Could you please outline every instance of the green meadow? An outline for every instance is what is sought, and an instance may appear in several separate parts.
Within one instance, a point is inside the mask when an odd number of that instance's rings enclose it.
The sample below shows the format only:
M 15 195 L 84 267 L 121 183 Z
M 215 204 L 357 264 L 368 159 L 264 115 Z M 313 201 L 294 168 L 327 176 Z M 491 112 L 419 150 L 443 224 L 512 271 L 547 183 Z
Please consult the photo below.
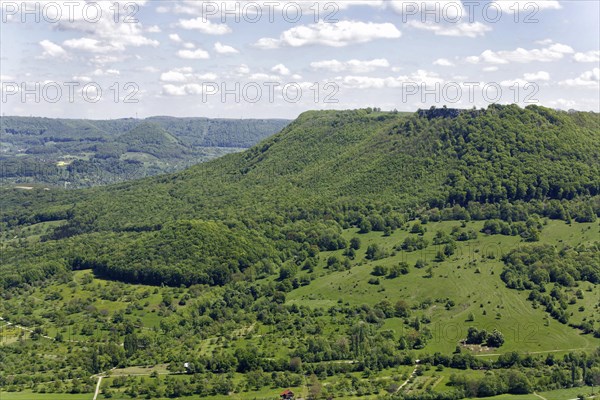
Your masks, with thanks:
M 373 305 L 383 300 L 396 301 L 402 299 L 412 304 L 432 303 L 422 311 L 432 322 L 433 338 L 427 348 L 428 351 L 451 352 L 466 335 L 468 327 L 473 326 L 491 331 L 496 328 L 505 334 L 506 342 L 500 352 L 518 351 L 536 353 L 594 349 L 600 342 L 589 335 L 585 335 L 549 317 L 542 308 L 535 309 L 527 298 L 528 292 L 508 289 L 500 277 L 503 267 L 502 256 L 511 250 L 524 245 L 519 237 L 479 234 L 477 239 L 459 243 L 455 255 L 442 262 L 433 261 L 439 247 L 431 245 L 424 249 L 408 253 L 404 251 L 394 253 L 393 248 L 411 234 L 405 231 L 398 231 L 387 237 L 378 232 L 358 234 L 356 229 L 344 231 L 345 238 L 360 237 L 362 244 L 357 254 L 358 265 L 347 271 L 328 272 L 323 265 L 310 285 L 296 289 L 288 295 L 288 302 L 316 307 L 328 307 L 341 303 Z M 598 240 L 598 224 L 566 224 L 562 221 L 548 221 L 543 230 L 540 243 L 577 245 Z M 583 282 L 584 298 L 568 306 L 574 320 L 594 319 L 600 293 L 599 286 Z M 378 285 L 368 284 L 375 266 L 380 265 L 388 268 L 403 261 L 412 266 L 409 273 L 393 279 L 381 278 Z M 363 259 L 369 244 L 377 244 L 393 253 L 390 257 L 373 262 Z M 459 222 L 426 223 L 427 231 L 423 236 L 431 242 L 436 231 L 450 232 Z M 383 329 L 392 329 L 399 337 L 405 328 L 402 318 L 387 318 Z M 426 277 L 426 270 L 413 268 L 418 259 L 424 260 L 432 267 L 433 277 Z M 468 222 L 467 227 L 479 231 L 484 222 Z M 435 300 L 451 300 L 456 304 L 450 309 Z M 499 351 L 481 351 L 480 356 Z M 474 321 L 467 321 L 472 313 Z

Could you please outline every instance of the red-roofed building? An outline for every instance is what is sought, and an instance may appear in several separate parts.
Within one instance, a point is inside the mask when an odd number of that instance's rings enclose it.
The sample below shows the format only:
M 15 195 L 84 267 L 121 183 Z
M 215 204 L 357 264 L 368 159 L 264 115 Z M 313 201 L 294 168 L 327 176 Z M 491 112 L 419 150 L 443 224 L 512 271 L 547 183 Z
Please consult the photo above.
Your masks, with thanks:
M 291 390 L 287 389 L 280 394 L 280 398 L 283 400 L 293 400 L 294 396 L 294 394 Z

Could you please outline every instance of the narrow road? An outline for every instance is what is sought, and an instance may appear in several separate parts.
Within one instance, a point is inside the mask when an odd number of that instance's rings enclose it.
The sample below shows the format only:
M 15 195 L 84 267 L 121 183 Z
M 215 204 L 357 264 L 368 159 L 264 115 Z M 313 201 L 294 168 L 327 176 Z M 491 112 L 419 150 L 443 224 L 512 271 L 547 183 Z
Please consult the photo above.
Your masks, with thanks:
M 540 395 L 535 392 L 533 392 L 533 395 L 543 400 L 547 400 L 546 398 Z
M 153 373 L 151 372 L 147 372 L 149 373 L 115 373 L 111 375 L 112 377 L 127 376 L 149 376 Z M 185 374 L 185 372 L 157 372 L 158 375 L 180 375 Z
M 0 321 L 4 321 L 6 324 L 5 326 L 7 327 L 12 325 L 13 326 L 19 329 L 32 333 L 34 332 L 34 330 L 18 325 L 14 324 L 9 321 L 4 319 L 5 318 L 0 317 Z M 45 335 L 39 335 L 47 339 L 54 340 L 54 338 Z
M 522 354 L 538 354 L 551 353 L 567 351 L 571 352 L 574 351 L 584 350 L 588 350 L 588 348 L 570 348 L 572 349 L 567 349 L 549 350 L 543 351 L 525 352 Z M 504 353 L 490 353 L 486 354 L 476 354 L 473 356 L 477 357 L 494 356 L 499 356 L 503 354 Z
M 532 394 L 537 397 L 543 400 L 547 400 L 546 398 L 542 396 L 535 392 L 532 393 Z M 594 396 L 587 396 L 584 398 L 589 399 L 594 399 L 598 397 L 597 395 L 592 395 Z M 572 399 L 567 399 L 570 400 L 578 400 L 578 398 L 574 398 Z
M 101 384 L 103 377 L 104 376 L 98 376 L 98 380 L 94 395 L 93 400 L 97 400 L 98 395 L 100 390 Z
M 3 326 L 5 327 L 12 326 L 19 329 L 26 331 L 30 333 L 34 333 L 34 330 L 29 328 L 18 325 L 11 322 L 7 320 L 2 317 L 0 317 L 0 321 L 4 322 L 7 324 Z M 46 335 L 40 335 L 41 337 L 54 341 L 57 339 Z M 79 343 L 80 343 L 80 341 L 74 340 L 63 339 L 64 342 Z
M 398 393 L 403 387 L 407 385 L 409 381 L 415 374 L 417 370 L 418 366 L 418 364 L 417 364 L 412 372 L 406 380 L 396 389 L 395 393 Z

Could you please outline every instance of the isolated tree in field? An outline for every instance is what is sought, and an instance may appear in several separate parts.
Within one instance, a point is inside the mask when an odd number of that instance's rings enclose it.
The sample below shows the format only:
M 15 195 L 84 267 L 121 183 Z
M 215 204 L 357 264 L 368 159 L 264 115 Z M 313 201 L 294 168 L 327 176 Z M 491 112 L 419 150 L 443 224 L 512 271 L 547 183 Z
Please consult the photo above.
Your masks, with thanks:
M 508 392 L 512 394 L 527 394 L 532 392 L 533 390 L 531 383 L 525 374 L 520 371 L 516 370 L 510 370 L 508 373 Z
M 329 257 L 327 261 L 327 267 L 333 270 L 339 270 L 341 265 L 340 259 L 337 256 L 333 255 Z
M 381 265 L 378 265 L 373 268 L 372 275 L 377 276 L 385 276 L 387 273 L 387 268 Z
M 396 265 L 392 265 L 389 269 L 388 275 L 386 276 L 390 279 L 393 279 L 401 275 L 402 273 L 402 267 L 398 264 Z
M 172 304 L 173 300 L 172 296 L 169 292 L 165 292 L 162 294 L 162 298 L 161 305 L 168 307 Z
M 290 359 L 289 366 L 291 371 L 296 372 L 300 372 L 302 369 L 302 360 L 298 357 L 294 357 Z
M 425 277 L 428 278 L 432 278 L 433 276 L 433 271 L 432 267 L 428 267 L 426 271 L 426 273 Z
M 297 267 L 295 264 L 291 263 L 286 263 L 281 266 L 280 271 L 279 278 L 280 280 L 289 279 L 293 278 L 296 275 L 297 271 Z
M 315 374 L 312 374 L 309 379 L 310 379 L 309 394 L 309 399 L 312 400 L 316 400 L 320 398 L 322 390 L 322 386 L 317 377 Z
M 359 232 L 362 233 L 367 233 L 371 231 L 372 230 L 372 226 L 370 222 L 368 220 L 364 219 L 363 219 L 360 224 L 359 226 L 360 230 Z
M 400 273 L 404 275 L 408 274 L 410 270 L 410 267 L 407 262 L 403 261 L 398 264 L 400 268 Z
M 435 260 L 437 262 L 441 262 L 445 260 L 446 259 L 446 255 L 441 250 L 437 251 L 434 261 Z
M 350 241 L 350 247 L 355 250 L 357 250 L 359 249 L 361 245 L 361 241 L 360 238 L 356 237 L 353 237 Z
M 488 335 L 488 334 L 486 330 L 481 330 L 481 331 L 474 327 L 469 327 L 468 330 L 466 341 L 467 344 L 482 344 L 487 341 Z
M 410 233 L 419 234 L 423 234 L 425 233 L 425 229 L 419 221 L 416 221 L 412 226 L 410 232 Z
M 374 308 L 380 311 L 384 314 L 385 318 L 390 318 L 394 317 L 395 312 L 394 310 L 394 306 L 387 300 L 382 300 L 374 306 Z
M 354 357 L 361 357 L 369 352 L 370 346 L 370 337 L 371 331 L 369 325 L 363 322 L 359 322 L 350 329 L 350 346 L 353 353 Z
M 444 255 L 447 257 L 453 255 L 457 247 L 455 242 L 453 241 L 451 241 L 445 245 L 444 248 Z
M 394 309 L 395 307 L 395 316 L 401 318 L 410 316 L 409 315 L 410 307 L 408 303 L 404 300 L 398 300 L 395 304 Z
M 306 259 L 302 268 L 304 270 L 306 270 L 310 272 L 313 272 L 318 263 L 315 257 L 310 257 Z
M 137 337 L 135 333 L 125 335 L 124 340 L 124 347 L 127 357 L 131 357 L 137 351 L 138 347 L 138 342 Z
M 350 247 L 346 249 L 343 254 L 345 256 L 352 260 L 354 259 L 356 255 L 356 251 L 351 247 Z
M 500 347 L 504 344 L 505 340 L 503 334 L 499 331 L 495 329 L 494 329 L 487 339 L 486 344 L 490 347 Z
M 369 247 L 367 247 L 367 252 L 365 256 L 368 260 L 378 260 L 383 258 L 387 255 L 385 250 L 375 243 L 369 245 Z

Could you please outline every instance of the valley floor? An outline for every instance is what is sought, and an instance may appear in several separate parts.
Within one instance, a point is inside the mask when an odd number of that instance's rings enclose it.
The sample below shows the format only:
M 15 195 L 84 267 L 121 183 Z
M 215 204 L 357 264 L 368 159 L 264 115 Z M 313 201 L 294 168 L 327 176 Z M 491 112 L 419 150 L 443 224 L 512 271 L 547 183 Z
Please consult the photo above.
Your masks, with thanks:
M 578 396 L 582 394 L 588 399 L 598 399 L 600 396 L 598 388 L 594 389 L 593 396 L 591 387 L 579 387 L 577 388 L 563 389 L 524 395 L 501 395 L 483 398 L 478 399 L 494 400 L 578 400 Z M 93 393 L 79 394 L 46 394 L 34 393 L 30 391 L 25 391 L 21 392 L 0 392 L 0 400 L 93 400 Z M 283 389 L 267 389 L 259 391 L 233 394 L 227 396 L 222 395 L 205 397 L 193 396 L 177 397 L 181 400 L 274 400 L 279 399 L 278 395 Z M 378 396 L 363 396 L 361 397 L 343 397 L 338 399 L 354 399 L 371 400 Z M 114 400 L 130 400 L 130 397 L 116 395 L 111 398 Z M 158 398 L 157 400 L 173 400 L 168 398 Z M 100 395 L 98 399 L 104 398 Z M 465 399 L 468 400 L 476 400 L 474 399 Z
M 127 368 L 99 369 L 104 377 L 96 400 L 111 398 L 116 400 L 138 398 L 125 391 L 132 387 L 177 385 L 178 381 L 189 380 L 191 376 L 171 367 L 184 364 L 176 360 L 169 365 L 164 358 L 178 360 L 191 354 L 213 358 L 242 349 L 257 349 L 265 360 L 290 360 L 299 349 L 319 345 L 316 339 L 345 336 L 344 316 L 317 313 L 306 318 L 293 316 L 295 325 L 288 330 L 250 318 L 241 312 L 234 321 L 222 316 L 222 323 L 210 331 L 205 327 L 198 331 L 206 337 L 194 336 L 179 328 L 191 318 L 195 310 L 216 299 L 226 298 L 225 288 L 213 287 L 170 288 L 128 284 L 96 278 L 90 270 L 76 271 L 67 279 L 31 288 L 26 294 L 7 298 L 0 307 L 0 351 L 7 350 L 12 370 L 0 371 L 0 377 L 36 375 L 38 394 L 25 385 L 0 388 L 0 400 L 93 400 L 98 377 L 79 367 L 77 389 L 86 393 L 38 393 L 53 390 L 57 372 L 62 380 L 60 391 L 70 391 L 73 379 L 68 377 L 73 363 L 81 359 L 90 346 L 100 346 L 114 340 L 117 329 L 137 329 L 139 337 L 168 342 L 160 361 L 151 368 L 140 367 L 132 360 Z M 524 244 L 518 236 L 479 234 L 476 239 L 458 242 L 455 253 L 442 261 L 434 260 L 440 246 L 430 245 L 421 251 L 410 252 L 395 250 L 405 239 L 416 235 L 400 229 L 387 236 L 380 232 L 358 233 L 358 229 L 344 229 L 343 236 L 347 241 L 360 236 L 361 244 L 349 269 L 328 267 L 329 257 L 344 258 L 342 250 L 321 253 L 319 264 L 311 272 L 298 270 L 298 277 L 308 282 L 286 292 L 283 306 L 327 310 L 338 307 L 376 307 L 385 301 L 394 304 L 401 299 L 410 305 L 411 318 L 386 316 L 373 325 L 379 334 L 395 343 L 415 334 L 414 323 L 426 328 L 431 333 L 422 348 L 410 350 L 416 358 L 437 352 L 450 356 L 457 348 L 480 359 L 495 361 L 499 356 L 517 352 L 524 356 L 561 358 L 569 352 L 592 353 L 600 344 L 600 339 L 550 317 L 544 308 L 528 300 L 529 290 L 508 289 L 502 279 L 503 265 L 502 256 Z M 453 390 L 450 381 L 453 374 L 484 378 L 484 371 L 426 365 L 415 375 L 415 363 L 380 370 L 321 373 L 317 382 L 323 389 L 354 386 L 347 391 L 361 394 L 349 396 L 341 393 L 334 398 L 371 399 L 388 393 L 419 394 L 426 390 L 440 393 Z M 276 399 L 285 386 L 264 384 L 257 390 L 246 373 L 208 374 L 211 386 L 226 378 L 234 389 L 231 395 L 212 395 L 170 398 L 220 400 Z M 594 242 L 598 237 L 598 223 L 571 223 L 545 220 L 539 244 L 574 246 Z M 580 324 L 587 320 L 596 322 L 600 287 L 588 282 L 579 282 L 578 286 L 563 289 L 570 300 L 567 306 L 571 324 Z M 499 400 L 568 400 L 593 393 L 590 386 L 517 396 L 505 395 L 489 398 Z M 470 327 L 502 331 L 506 342 L 499 348 L 460 345 Z M 437 231 L 450 233 L 461 221 L 428 222 L 423 237 L 431 243 Z M 410 265 L 409 271 L 396 277 L 373 276 L 377 265 L 388 271 L 402 263 Z M 308 398 L 311 385 L 306 376 L 294 374 L 301 379 L 291 388 L 300 398 Z M 365 257 L 370 244 L 386 250 L 386 256 L 374 261 Z M 464 229 L 480 232 L 484 221 L 464 222 Z M 266 284 L 279 285 L 278 277 L 273 274 L 261 280 Z M 28 362 L 12 354 L 12 350 L 27 353 Z M 314 367 L 326 361 L 303 361 L 305 367 Z M 353 360 L 341 359 L 328 364 L 353 364 Z M 54 372 L 41 367 L 48 361 L 53 361 Z M 418 260 L 423 260 L 429 268 L 414 268 Z M 138 351 L 137 357 L 149 359 L 149 353 Z M 264 373 L 263 381 L 271 379 L 271 373 Z M 313 324 L 302 328 L 301 321 Z M 66 360 L 61 367 L 57 360 Z M 208 325 L 206 318 L 198 321 Z

